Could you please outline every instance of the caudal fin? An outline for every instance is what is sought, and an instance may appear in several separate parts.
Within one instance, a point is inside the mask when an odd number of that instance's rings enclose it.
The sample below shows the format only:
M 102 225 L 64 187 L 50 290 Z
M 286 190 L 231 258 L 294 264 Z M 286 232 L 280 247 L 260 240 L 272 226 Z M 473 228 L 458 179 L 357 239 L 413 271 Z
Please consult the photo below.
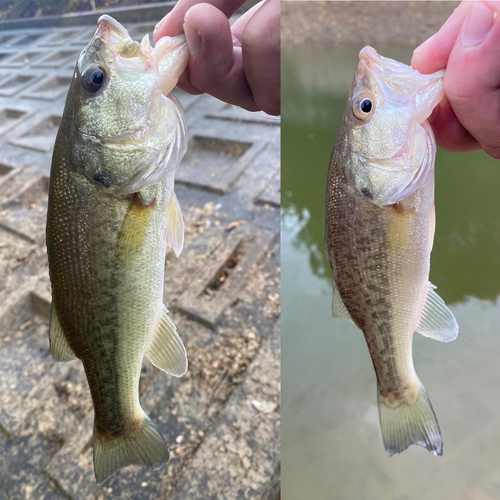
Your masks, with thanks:
M 387 405 L 378 389 L 378 399 L 379 415 L 384 445 L 387 453 L 390 456 L 400 453 L 413 444 L 427 448 L 435 456 L 442 456 L 443 442 L 438 422 L 425 388 L 421 385 L 417 396 L 412 402 L 403 400 L 395 405 Z
M 94 471 L 98 485 L 102 484 L 121 468 L 131 464 L 142 465 L 158 470 L 169 461 L 169 451 L 166 443 L 149 417 L 145 416 L 142 426 L 128 435 L 111 438 L 100 437 L 94 428 L 93 445 Z

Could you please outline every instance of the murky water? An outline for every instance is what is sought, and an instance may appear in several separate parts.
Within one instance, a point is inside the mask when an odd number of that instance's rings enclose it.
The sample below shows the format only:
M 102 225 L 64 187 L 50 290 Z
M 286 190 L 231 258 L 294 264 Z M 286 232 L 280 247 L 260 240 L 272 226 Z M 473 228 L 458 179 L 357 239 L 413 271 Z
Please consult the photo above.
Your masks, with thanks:
M 414 359 L 417 372 L 427 388 L 440 424 L 444 440 L 444 456 L 438 459 L 422 448 L 413 446 L 399 456 L 386 457 L 381 438 L 376 399 L 376 379 L 363 335 L 354 325 L 331 317 L 332 282 L 324 248 L 324 202 L 329 159 L 356 65 L 359 47 L 320 51 L 297 49 L 283 50 L 282 61 L 282 378 L 282 472 L 283 498 L 287 500 L 360 499 L 409 500 L 427 498 L 435 500 L 500 498 L 500 254 L 500 163 L 483 153 L 453 154 L 439 150 L 436 162 L 436 233 L 431 262 L 431 281 L 438 286 L 438 292 L 452 309 L 460 326 L 459 337 L 454 343 L 444 344 L 419 336 L 414 338 Z M 409 63 L 412 51 L 395 47 L 376 47 L 381 54 Z

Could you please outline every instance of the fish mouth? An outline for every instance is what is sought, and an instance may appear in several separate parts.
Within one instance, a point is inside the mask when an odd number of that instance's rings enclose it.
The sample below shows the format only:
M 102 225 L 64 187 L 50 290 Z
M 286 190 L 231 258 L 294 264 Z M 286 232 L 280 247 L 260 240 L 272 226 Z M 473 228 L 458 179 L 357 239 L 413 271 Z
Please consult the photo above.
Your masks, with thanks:
M 365 46 L 359 53 L 359 58 L 360 62 L 358 70 L 360 69 L 365 72 L 370 72 L 375 73 L 382 78 L 384 74 L 393 79 L 399 76 L 404 77 L 410 84 L 412 80 L 415 82 L 413 91 L 419 87 L 429 83 L 429 81 L 444 78 L 445 73 L 444 69 L 438 71 L 430 74 L 423 74 L 406 64 L 380 55 L 372 46 Z
M 131 38 L 127 30 L 117 21 L 108 15 L 102 15 L 97 22 L 97 28 L 92 38 L 80 55 L 78 62 L 78 67 L 82 70 L 84 66 L 90 63 L 104 63 L 117 53 L 121 52 L 126 46 L 134 43 Z
M 101 38 L 106 44 L 115 45 L 131 41 L 131 38 L 126 28 L 121 24 L 110 16 L 105 14 L 100 17 L 97 22 L 98 26 L 94 36 Z
M 408 66 L 403 63 L 394 60 L 380 55 L 372 46 L 365 46 L 359 53 L 359 59 L 362 64 L 367 70 L 383 72 L 385 71 L 398 72 L 404 71 Z
M 423 74 L 408 65 L 380 55 L 371 46 L 366 46 L 359 53 L 360 64 L 358 64 L 356 80 L 362 85 L 362 80 L 376 80 L 378 86 L 387 90 L 390 95 L 399 95 L 398 103 L 403 104 L 411 99 L 415 106 L 414 120 L 421 125 L 430 115 L 435 106 L 441 101 L 445 94 L 443 84 L 445 69 L 429 74 Z

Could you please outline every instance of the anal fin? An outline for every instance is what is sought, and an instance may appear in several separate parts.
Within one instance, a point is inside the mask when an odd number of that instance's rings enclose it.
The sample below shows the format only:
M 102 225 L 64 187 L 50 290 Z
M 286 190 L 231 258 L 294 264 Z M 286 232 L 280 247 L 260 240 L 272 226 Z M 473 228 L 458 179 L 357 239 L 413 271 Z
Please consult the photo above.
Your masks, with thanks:
M 186 350 L 178 334 L 174 324 L 168 315 L 168 311 L 163 304 L 161 315 L 155 335 L 147 352 L 146 356 L 155 366 L 169 374 L 177 377 L 181 377 L 186 373 L 188 364 Z
M 50 349 L 53 358 L 58 361 L 70 361 L 77 358 L 68 343 L 59 321 L 54 303 L 52 300 L 49 333 Z
M 420 321 L 416 331 L 422 335 L 443 342 L 449 342 L 455 340 L 458 334 L 459 328 L 454 316 L 443 300 L 435 291 L 435 286 L 429 283 L 425 302 L 420 319 Z
M 332 314 L 332 317 L 342 319 L 349 321 L 354 322 L 342 300 L 340 293 L 334 281 L 333 288 Z

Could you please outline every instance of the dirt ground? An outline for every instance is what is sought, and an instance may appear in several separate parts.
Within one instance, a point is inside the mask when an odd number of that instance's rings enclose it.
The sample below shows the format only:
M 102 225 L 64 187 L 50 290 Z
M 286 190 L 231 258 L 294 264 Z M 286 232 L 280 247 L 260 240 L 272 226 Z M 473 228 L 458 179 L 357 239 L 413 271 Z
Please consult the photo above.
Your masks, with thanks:
M 416 46 L 436 32 L 460 2 L 421 1 L 409 2 L 387 1 L 348 1 L 286 2 L 282 3 L 282 28 L 281 32 L 282 46 L 287 48 L 296 45 L 315 47 L 326 47 L 347 44 L 368 42 L 368 33 L 373 44 L 396 44 L 410 46 Z M 317 30 L 318 19 L 329 26 L 328 30 Z

